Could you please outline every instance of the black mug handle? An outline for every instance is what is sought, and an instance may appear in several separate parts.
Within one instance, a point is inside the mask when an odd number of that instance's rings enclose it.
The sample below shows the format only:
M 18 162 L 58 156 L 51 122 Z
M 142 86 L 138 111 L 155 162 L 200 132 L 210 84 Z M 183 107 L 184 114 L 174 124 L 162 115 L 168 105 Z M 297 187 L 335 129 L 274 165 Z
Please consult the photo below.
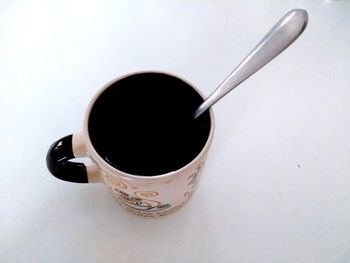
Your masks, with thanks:
M 47 153 L 46 160 L 47 166 L 52 175 L 59 179 L 70 182 L 81 183 L 92 183 L 101 182 L 101 178 L 100 173 L 98 168 L 95 164 L 87 166 L 83 163 L 69 161 L 72 159 L 79 157 L 87 157 L 88 155 L 85 146 L 82 133 L 68 135 L 58 140 L 52 144 Z

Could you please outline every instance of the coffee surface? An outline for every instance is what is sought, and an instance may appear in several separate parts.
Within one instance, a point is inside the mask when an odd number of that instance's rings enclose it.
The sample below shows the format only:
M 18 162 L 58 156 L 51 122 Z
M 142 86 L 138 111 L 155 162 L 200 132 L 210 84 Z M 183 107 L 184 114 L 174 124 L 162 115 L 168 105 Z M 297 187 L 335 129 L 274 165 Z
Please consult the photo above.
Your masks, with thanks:
M 154 176 L 177 170 L 189 163 L 199 154 L 207 141 L 210 129 L 210 117 L 208 111 L 194 121 L 192 116 L 195 110 L 203 100 L 191 86 L 179 79 L 165 74 L 157 73 L 140 73 L 120 80 L 110 86 L 98 97 L 91 110 L 88 122 L 89 135 L 92 143 L 98 154 L 108 163 L 121 171 L 135 175 Z

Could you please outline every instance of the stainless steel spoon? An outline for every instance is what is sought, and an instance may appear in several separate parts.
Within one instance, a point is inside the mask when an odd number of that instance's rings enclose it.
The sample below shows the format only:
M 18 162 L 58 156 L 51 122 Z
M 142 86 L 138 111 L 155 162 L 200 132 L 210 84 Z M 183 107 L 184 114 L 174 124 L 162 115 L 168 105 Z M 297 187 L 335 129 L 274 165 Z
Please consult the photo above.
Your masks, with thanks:
M 308 15 L 306 11 L 301 9 L 293 9 L 284 15 L 278 22 L 265 36 L 248 55 L 219 86 L 196 110 L 194 114 L 194 118 L 198 117 L 209 108 L 229 92 L 259 70 L 283 51 L 299 37 L 306 27 L 308 20 Z

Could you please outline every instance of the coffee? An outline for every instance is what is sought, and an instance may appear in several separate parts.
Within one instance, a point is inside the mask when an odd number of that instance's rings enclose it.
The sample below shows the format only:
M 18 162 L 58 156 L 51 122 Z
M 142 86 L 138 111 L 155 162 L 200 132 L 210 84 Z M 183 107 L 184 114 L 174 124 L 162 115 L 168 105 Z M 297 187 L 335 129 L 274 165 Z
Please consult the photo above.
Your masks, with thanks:
M 147 176 L 154 176 L 177 170 L 189 163 L 200 153 L 207 141 L 210 130 L 210 117 L 207 111 L 197 119 L 193 119 L 193 114 L 196 108 L 203 102 L 203 98 L 187 83 L 175 77 L 160 73 L 141 73 L 124 78 L 110 85 L 97 99 L 92 107 L 88 122 L 88 130 L 91 142 L 98 154 L 107 162 L 114 167 L 129 174 Z

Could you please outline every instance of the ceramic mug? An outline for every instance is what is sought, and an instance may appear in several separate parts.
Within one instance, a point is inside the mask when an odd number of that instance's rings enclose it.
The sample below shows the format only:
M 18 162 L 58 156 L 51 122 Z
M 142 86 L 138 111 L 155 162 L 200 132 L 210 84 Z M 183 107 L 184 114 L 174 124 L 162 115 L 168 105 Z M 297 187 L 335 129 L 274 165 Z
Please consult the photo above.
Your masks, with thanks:
M 49 171 L 56 177 L 66 181 L 80 183 L 104 183 L 120 204 L 132 213 L 143 216 L 161 216 L 175 211 L 187 202 L 196 189 L 201 171 L 207 158 L 214 134 L 214 118 L 212 109 L 199 117 L 200 125 L 190 118 L 191 122 L 183 124 L 183 115 L 178 118 L 179 112 L 185 114 L 192 113 L 203 100 L 203 95 L 190 83 L 176 76 L 161 72 L 137 72 L 120 77 L 111 81 L 102 87 L 93 98 L 86 109 L 82 132 L 67 136 L 53 143 L 48 151 L 46 160 Z M 89 157 L 92 161 L 92 165 L 71 161 L 80 157 Z M 185 125 L 196 125 L 190 127 Z

